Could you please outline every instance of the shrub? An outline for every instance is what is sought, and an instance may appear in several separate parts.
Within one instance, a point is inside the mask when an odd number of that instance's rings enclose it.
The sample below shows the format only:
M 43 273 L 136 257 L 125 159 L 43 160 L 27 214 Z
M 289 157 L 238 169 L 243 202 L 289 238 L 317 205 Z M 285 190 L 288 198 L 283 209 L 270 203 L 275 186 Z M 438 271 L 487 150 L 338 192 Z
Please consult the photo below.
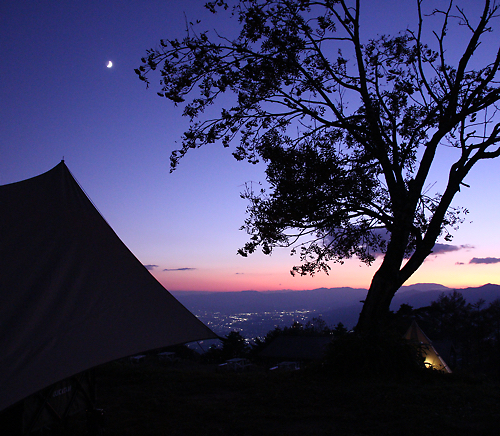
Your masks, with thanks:
M 327 352 L 326 359 L 326 367 L 341 377 L 376 377 L 389 378 L 413 374 L 425 368 L 419 347 L 402 338 L 391 334 L 363 336 L 353 333 L 342 336 L 332 342 Z

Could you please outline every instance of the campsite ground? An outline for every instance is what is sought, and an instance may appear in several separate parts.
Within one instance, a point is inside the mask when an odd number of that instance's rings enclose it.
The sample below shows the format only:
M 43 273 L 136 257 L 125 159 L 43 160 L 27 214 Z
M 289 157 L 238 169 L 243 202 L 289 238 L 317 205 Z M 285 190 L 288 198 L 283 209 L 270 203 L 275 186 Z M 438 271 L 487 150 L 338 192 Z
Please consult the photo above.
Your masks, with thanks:
M 213 435 L 223 436 L 268 435 L 416 435 L 435 434 L 461 436 L 497 434 L 500 423 L 500 385 L 489 381 L 452 376 L 440 376 L 434 374 L 402 381 L 340 380 L 318 369 L 284 372 L 255 371 L 242 373 L 219 373 L 213 367 L 186 362 L 168 366 L 153 362 L 137 364 L 114 362 L 98 369 L 98 406 L 106 410 L 106 436 Z

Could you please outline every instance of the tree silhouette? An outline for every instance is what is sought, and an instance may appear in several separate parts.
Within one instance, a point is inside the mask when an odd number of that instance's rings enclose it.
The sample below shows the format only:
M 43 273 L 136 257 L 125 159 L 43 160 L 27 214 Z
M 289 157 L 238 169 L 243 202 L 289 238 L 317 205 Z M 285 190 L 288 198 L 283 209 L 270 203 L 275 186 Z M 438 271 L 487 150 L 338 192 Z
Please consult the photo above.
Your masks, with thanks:
M 225 359 L 235 358 L 238 357 L 243 357 L 247 353 L 249 348 L 247 343 L 245 339 L 239 331 L 233 331 L 227 334 L 223 342 L 222 353 Z
M 260 247 L 267 255 L 277 247 L 286 247 L 299 254 L 302 263 L 291 271 L 301 275 L 330 270 L 329 264 L 355 256 L 369 265 L 381 253 L 384 257 L 372 280 L 356 329 L 360 332 L 377 331 L 386 321 L 392 298 L 404 282 L 421 266 L 440 236 L 448 241 L 467 210 L 450 206 L 472 167 L 482 160 L 499 157 L 500 125 L 495 117 L 500 96 L 499 81 L 500 50 L 498 44 L 489 45 L 479 56 L 478 48 L 496 21 L 499 5 L 487 0 L 480 16 L 470 17 L 452 0 L 446 9 L 424 11 L 424 0 L 416 0 L 417 27 L 392 36 L 384 35 L 365 40 L 359 27 L 363 9 L 362 0 L 237 0 L 231 10 L 224 0 L 209 2 L 206 7 L 216 14 L 229 9 L 241 29 L 234 39 L 216 33 L 198 32 L 193 24 L 184 39 L 161 40 L 159 48 L 149 50 L 136 72 L 147 85 L 154 70 L 159 70 L 161 87 L 158 94 L 183 107 L 183 112 L 192 122 L 182 138 L 182 147 L 171 155 L 171 170 L 190 149 L 216 142 L 233 146 L 235 159 L 267 163 L 266 177 L 269 188 L 257 190 L 250 184 L 241 195 L 249 201 L 248 216 L 244 226 L 251 238 L 238 252 L 245 257 Z M 454 160 L 450 167 L 443 192 L 431 194 L 427 189 L 436 154 L 444 146 L 453 153 Z M 468 37 L 463 48 L 446 36 L 452 25 Z M 440 22 L 428 39 L 423 18 Z M 447 59 L 447 46 L 461 50 L 456 62 Z M 223 108 L 212 119 L 206 111 L 219 100 Z

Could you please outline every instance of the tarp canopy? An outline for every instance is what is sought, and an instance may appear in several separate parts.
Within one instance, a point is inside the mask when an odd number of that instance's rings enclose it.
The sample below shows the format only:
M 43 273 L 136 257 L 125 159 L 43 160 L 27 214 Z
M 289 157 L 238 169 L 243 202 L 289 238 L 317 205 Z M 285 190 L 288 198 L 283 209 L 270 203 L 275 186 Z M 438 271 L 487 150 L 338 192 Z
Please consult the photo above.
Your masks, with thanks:
M 73 177 L 63 161 L 51 170 L 34 178 L 0 187 L 0 410 L 55 382 L 85 370 L 116 359 L 153 349 L 205 339 L 218 337 L 183 306 L 158 282 L 121 241 L 90 201 Z
M 431 368 L 441 371 L 451 373 L 451 370 L 439 354 L 429 339 L 418 325 L 416 321 L 414 320 L 404 336 L 405 338 L 418 344 L 421 346 L 422 353 L 425 360 L 425 365 Z

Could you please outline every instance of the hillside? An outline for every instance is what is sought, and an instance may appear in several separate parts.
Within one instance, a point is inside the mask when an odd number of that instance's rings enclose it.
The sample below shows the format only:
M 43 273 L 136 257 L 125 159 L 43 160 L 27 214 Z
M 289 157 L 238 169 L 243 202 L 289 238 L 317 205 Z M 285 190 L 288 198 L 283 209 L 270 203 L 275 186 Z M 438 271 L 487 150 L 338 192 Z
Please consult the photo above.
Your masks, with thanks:
M 313 317 L 322 317 L 328 325 L 335 325 L 341 322 L 348 328 L 354 327 L 362 306 L 361 301 L 365 298 L 367 290 L 358 288 L 340 287 L 342 288 L 320 288 L 311 290 L 295 291 L 267 291 L 263 292 L 251 291 L 218 293 L 214 292 L 191 292 L 175 291 L 171 293 L 190 310 L 205 321 L 213 319 L 215 313 L 219 317 L 227 317 L 239 314 L 254 314 L 258 315 L 266 327 L 273 327 L 272 317 L 278 313 L 287 312 L 287 322 L 294 319 L 294 313 L 305 312 L 309 319 Z M 408 304 L 415 308 L 426 306 L 437 299 L 442 293 L 448 294 L 456 290 L 439 284 L 426 284 L 403 286 L 395 296 L 391 306 L 391 310 L 397 310 L 401 304 Z M 492 284 L 488 284 L 473 288 L 457 289 L 470 304 L 482 299 L 488 303 L 500 297 L 500 285 Z M 247 315 L 246 328 L 253 322 Z
M 414 436 L 428 434 L 463 436 L 496 435 L 500 424 L 500 400 L 497 383 L 470 381 L 434 374 L 413 379 L 395 380 L 340 379 L 332 374 L 311 370 L 289 372 L 261 371 L 241 373 L 219 373 L 212 367 L 183 362 L 171 367 L 150 363 L 138 365 L 115 362 L 99 368 L 97 372 L 98 388 L 97 394 L 98 406 L 106 412 L 105 435 L 112 436 L 214 435 L 223 436 L 285 435 L 290 436 L 317 435 Z M 60 432 L 53 435 L 86 435 L 84 421 L 73 423 L 72 433 Z

